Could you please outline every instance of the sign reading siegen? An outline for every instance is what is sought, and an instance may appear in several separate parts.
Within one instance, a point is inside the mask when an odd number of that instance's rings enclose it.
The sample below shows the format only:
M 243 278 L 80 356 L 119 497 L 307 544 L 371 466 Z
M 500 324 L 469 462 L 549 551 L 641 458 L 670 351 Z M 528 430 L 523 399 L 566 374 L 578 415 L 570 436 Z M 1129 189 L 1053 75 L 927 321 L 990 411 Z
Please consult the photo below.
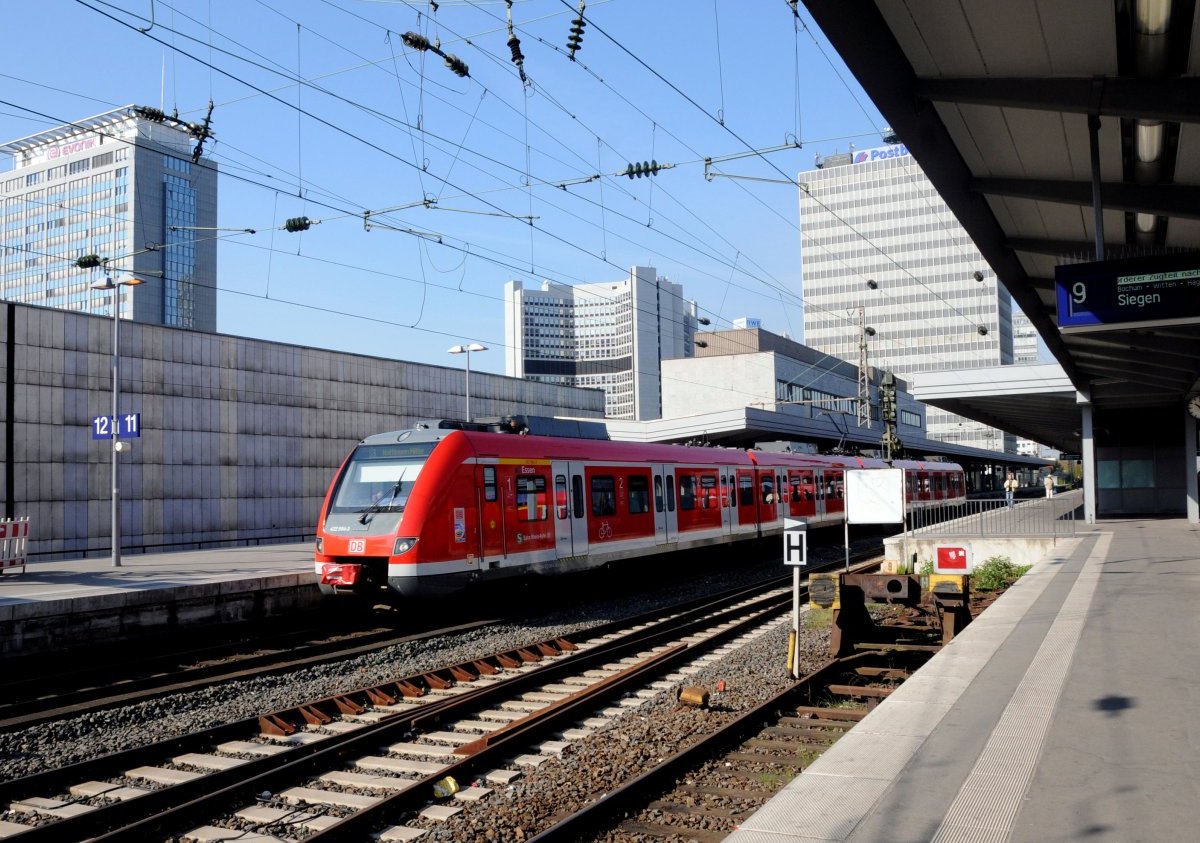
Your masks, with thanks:
M 910 154 L 907 148 L 903 143 L 894 145 L 866 150 L 855 153 L 853 159 L 854 164 L 868 163 L 882 160 L 908 156 Z

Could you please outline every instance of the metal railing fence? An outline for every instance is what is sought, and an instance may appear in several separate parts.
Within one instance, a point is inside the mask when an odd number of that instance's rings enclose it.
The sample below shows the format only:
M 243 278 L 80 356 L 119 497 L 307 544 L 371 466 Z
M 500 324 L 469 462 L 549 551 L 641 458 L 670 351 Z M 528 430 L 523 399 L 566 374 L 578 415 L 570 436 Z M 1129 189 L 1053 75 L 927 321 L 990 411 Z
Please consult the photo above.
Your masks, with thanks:
M 907 534 L 927 536 L 1010 537 L 1035 536 L 1074 536 L 1076 519 L 1083 506 L 1083 490 L 1072 490 L 1048 498 L 1016 499 L 1010 507 L 1004 497 L 974 499 L 914 511 L 909 514 Z

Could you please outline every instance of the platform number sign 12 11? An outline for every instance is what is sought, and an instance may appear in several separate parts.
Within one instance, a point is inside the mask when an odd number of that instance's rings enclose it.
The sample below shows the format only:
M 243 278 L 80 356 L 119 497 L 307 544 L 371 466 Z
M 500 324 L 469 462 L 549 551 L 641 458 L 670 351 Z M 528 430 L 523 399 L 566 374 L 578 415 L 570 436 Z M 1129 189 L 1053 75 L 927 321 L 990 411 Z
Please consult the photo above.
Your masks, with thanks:
M 113 438 L 114 427 L 116 427 L 116 435 L 120 438 L 133 438 L 140 437 L 140 413 L 133 413 L 116 417 L 116 425 L 114 425 L 114 417 L 108 416 L 96 416 L 91 420 L 92 440 L 105 440 Z

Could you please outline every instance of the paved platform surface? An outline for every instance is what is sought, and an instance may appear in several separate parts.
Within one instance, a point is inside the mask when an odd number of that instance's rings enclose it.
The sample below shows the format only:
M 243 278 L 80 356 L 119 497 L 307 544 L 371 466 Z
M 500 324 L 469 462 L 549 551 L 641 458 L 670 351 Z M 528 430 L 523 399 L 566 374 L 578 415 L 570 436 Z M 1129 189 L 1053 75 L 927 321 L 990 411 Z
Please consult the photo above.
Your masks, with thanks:
M 0 606 L 70 600 L 131 592 L 141 592 L 292 575 L 313 575 L 313 546 L 311 542 L 123 556 L 121 567 L 113 567 L 110 557 L 30 563 L 23 574 L 7 573 L 0 577 Z
M 1200 527 L 1181 519 L 1105 521 L 1078 525 L 1078 537 L 1064 540 L 941 652 L 807 770 L 727 838 L 728 843 L 1015 841 L 1019 843 L 1200 840 L 1200 615 Z

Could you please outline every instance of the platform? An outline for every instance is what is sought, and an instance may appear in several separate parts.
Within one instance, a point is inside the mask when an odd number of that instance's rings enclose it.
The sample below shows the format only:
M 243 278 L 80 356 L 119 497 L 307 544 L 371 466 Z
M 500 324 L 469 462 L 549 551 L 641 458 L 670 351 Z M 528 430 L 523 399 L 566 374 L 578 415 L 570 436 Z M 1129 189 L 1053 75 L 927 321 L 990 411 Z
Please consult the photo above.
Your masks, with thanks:
M 1200 696 L 1200 621 L 1195 608 L 1200 597 L 1200 527 L 1181 520 L 1116 520 L 1077 525 L 1077 537 L 1064 540 L 951 643 L 803 773 L 727 837 L 727 843 L 994 841 L 1053 843 L 1057 841 L 1155 841 L 1195 839 L 1200 812 L 1200 731 L 1194 724 Z
M 122 556 L 122 567 L 113 567 L 109 557 L 29 563 L 24 574 L 7 573 L 0 577 L 0 657 L 29 654 L 64 647 L 153 634 L 153 630 L 181 625 L 249 620 L 309 607 L 320 600 L 313 572 L 313 544 L 303 543 Z

